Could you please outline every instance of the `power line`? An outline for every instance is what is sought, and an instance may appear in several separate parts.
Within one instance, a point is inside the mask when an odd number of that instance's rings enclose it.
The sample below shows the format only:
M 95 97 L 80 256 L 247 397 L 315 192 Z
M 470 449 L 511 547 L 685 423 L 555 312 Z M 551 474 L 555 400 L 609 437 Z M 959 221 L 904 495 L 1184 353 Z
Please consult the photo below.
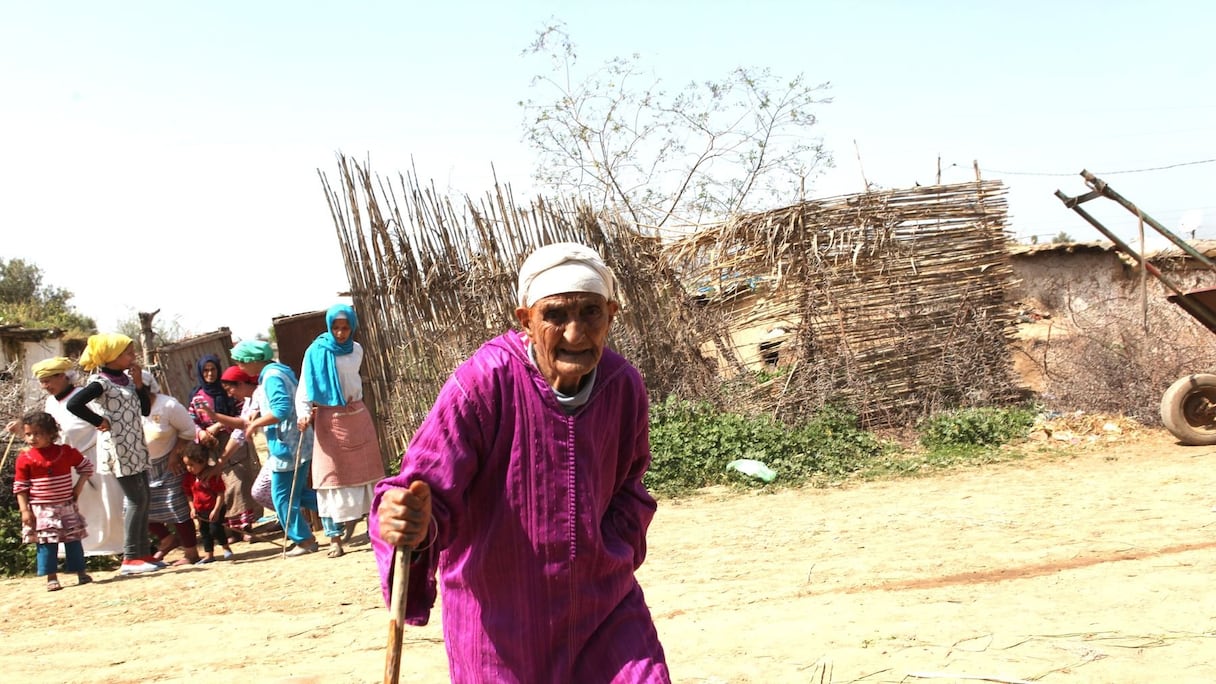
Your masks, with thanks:
M 1094 171 L 1094 175 L 1104 176 L 1147 172 L 1164 170 L 1188 166 L 1216 163 L 1216 158 L 1184 162 L 1155 167 L 1110 171 Z M 1068 177 L 1080 175 L 1078 173 L 1059 173 L 1037 172 L 1006 171 L 982 168 L 982 172 L 987 173 L 1005 175 L 1059 177 Z

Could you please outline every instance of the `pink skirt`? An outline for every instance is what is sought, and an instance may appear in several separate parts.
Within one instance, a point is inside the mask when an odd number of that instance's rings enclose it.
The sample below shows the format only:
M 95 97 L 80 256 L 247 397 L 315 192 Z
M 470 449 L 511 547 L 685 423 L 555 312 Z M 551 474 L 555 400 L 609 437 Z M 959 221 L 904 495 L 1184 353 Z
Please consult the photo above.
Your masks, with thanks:
M 35 525 L 33 529 L 22 526 L 22 538 L 24 543 L 54 544 L 84 540 L 87 535 L 86 521 L 79 511 L 74 501 L 70 500 L 59 503 L 29 503 L 35 518 Z
M 372 416 L 361 400 L 344 406 L 333 407 L 319 406 L 315 414 L 314 425 L 315 440 L 311 471 L 312 475 L 312 484 L 315 489 L 327 489 L 358 486 L 376 482 L 386 476 Z

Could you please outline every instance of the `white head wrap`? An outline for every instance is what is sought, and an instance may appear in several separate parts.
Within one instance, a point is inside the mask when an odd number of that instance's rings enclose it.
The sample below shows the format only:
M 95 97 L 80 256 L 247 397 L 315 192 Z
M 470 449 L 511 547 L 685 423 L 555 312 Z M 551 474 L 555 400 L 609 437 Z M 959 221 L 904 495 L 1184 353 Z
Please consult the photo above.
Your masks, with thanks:
M 576 292 L 586 292 L 600 294 L 610 301 L 615 300 L 615 277 L 598 253 L 594 249 L 578 243 L 554 243 L 535 250 L 524 262 L 520 268 L 518 286 L 518 301 L 520 306 L 529 307 L 541 298 L 557 294 Z
M 141 369 L 141 376 L 144 385 L 148 387 L 153 394 L 160 394 L 160 386 L 154 375 L 149 371 L 145 369 Z

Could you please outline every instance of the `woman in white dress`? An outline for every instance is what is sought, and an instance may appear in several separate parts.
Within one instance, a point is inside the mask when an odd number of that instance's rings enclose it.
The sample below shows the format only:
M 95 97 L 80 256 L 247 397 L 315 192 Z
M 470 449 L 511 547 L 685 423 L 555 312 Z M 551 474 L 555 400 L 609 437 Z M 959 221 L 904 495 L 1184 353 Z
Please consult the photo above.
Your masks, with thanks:
M 199 429 L 185 407 L 172 396 L 160 393 L 159 384 L 150 372 L 143 370 L 144 384 L 149 388 L 151 407 L 149 415 L 143 418 L 143 430 L 149 453 L 150 467 L 148 473 L 150 497 L 149 509 L 150 531 L 160 540 L 154 558 L 163 561 L 166 554 L 180 545 L 185 556 L 172 564 L 176 566 L 198 563 L 201 559 L 197 549 L 197 536 L 189 505 L 188 495 L 183 491 L 183 475 L 185 468 L 180 456 L 180 449 L 193 441 L 207 442 L 206 430 Z

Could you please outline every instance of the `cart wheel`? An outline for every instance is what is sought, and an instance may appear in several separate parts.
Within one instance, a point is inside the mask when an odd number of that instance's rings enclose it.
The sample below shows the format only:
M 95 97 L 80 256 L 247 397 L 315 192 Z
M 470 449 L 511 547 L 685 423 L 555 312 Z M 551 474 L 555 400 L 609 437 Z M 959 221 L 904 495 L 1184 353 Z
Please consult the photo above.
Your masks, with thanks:
M 1170 386 L 1162 397 L 1160 411 L 1163 423 L 1167 430 L 1186 445 L 1216 445 L 1216 374 L 1194 374 L 1179 379 Z

